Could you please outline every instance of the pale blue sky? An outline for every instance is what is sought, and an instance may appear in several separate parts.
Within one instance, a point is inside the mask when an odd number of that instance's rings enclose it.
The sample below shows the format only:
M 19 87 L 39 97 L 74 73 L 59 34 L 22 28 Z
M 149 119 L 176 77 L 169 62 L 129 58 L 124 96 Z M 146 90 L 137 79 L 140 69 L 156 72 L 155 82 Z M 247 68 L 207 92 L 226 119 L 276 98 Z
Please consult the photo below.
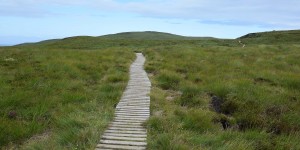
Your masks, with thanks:
M 280 0 L 0 0 L 0 44 L 16 44 L 26 42 L 32 42 L 49 39 L 82 35 L 97 36 L 114 33 L 133 31 L 155 31 L 166 32 L 188 36 L 211 36 L 221 38 L 235 38 L 251 32 L 255 32 L 277 30 L 300 29 L 300 0 L 290 0 L 286 1 Z

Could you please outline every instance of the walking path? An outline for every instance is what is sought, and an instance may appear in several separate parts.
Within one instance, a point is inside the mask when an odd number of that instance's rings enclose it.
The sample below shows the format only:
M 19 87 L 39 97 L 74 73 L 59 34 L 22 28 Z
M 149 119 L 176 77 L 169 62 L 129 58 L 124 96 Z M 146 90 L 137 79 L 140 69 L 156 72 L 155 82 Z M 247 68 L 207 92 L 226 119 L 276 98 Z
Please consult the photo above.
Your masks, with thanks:
M 146 149 L 147 141 L 147 130 L 141 125 L 150 117 L 150 112 L 149 108 L 150 104 L 150 99 L 149 95 L 151 87 L 151 83 L 146 73 L 143 68 L 145 60 L 144 56 L 140 53 L 136 53 L 137 58 L 133 63 L 130 68 L 130 79 L 121 99 L 116 108 L 114 120 L 109 126 L 102 136 L 99 144 L 97 145 L 96 150 L 109 149 L 126 149 L 135 150 Z

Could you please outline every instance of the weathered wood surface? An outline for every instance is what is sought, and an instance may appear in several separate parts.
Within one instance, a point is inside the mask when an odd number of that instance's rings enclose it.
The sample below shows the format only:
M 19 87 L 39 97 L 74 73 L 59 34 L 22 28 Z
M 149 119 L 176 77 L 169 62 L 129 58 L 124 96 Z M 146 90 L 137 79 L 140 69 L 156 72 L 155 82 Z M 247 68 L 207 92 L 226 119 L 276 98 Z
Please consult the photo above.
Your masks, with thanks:
M 150 117 L 150 112 L 149 108 L 150 104 L 150 99 L 149 95 L 151 87 L 151 83 L 143 67 L 145 60 L 144 56 L 140 53 L 136 53 L 137 58 L 133 63 L 130 68 L 130 79 L 121 99 L 116 108 L 114 121 L 110 124 L 108 128 L 102 136 L 100 141 L 96 148 L 97 150 L 112 149 L 122 149 L 141 150 L 146 149 L 147 143 L 147 133 L 146 129 L 141 125 Z

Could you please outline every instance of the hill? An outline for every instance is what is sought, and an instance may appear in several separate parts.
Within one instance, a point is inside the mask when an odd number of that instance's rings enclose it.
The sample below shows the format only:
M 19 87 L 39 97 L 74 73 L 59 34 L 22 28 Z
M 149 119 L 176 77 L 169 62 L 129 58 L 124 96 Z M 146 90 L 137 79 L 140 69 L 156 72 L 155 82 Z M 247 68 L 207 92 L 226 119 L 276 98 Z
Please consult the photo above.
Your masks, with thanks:
M 150 31 L 146 31 L 144 32 L 126 32 L 114 34 L 112 34 L 101 36 L 101 37 L 109 39 L 125 39 L 142 40 L 187 40 L 204 39 L 213 39 L 210 37 L 191 37 L 183 36 L 169 33 Z
M 23 43 L 15 46 L 38 46 L 36 45 L 45 46 L 66 48 L 74 47 L 87 48 L 91 46 L 92 48 L 116 46 L 117 42 L 121 46 L 132 45 L 136 46 L 141 45 L 145 45 L 145 43 L 140 44 L 140 41 L 151 41 L 151 45 L 160 44 L 162 43 L 156 41 L 176 41 L 180 40 L 185 41 L 197 41 L 201 42 L 201 45 L 216 45 L 227 46 L 232 45 L 236 46 L 238 44 L 234 44 L 236 40 L 240 40 L 246 44 L 299 44 L 300 38 L 300 30 L 287 30 L 285 31 L 274 31 L 264 32 L 250 33 L 235 39 L 220 39 L 212 37 L 192 37 L 184 36 L 168 33 L 151 31 L 139 32 L 125 32 L 100 36 L 96 37 L 90 36 L 79 36 L 69 37 L 61 39 L 53 39 L 42 41 L 35 43 Z
M 287 43 L 291 44 L 295 43 L 299 43 L 300 39 L 300 30 L 289 30 L 285 31 L 274 31 L 255 33 L 250 33 L 240 37 L 237 39 L 244 41 L 244 43 L 249 44 L 275 44 L 279 43 L 282 44 Z
M 139 32 L 127 32 L 112 34 L 105 35 L 96 37 L 90 36 L 81 36 L 69 37 L 61 39 L 55 39 L 47 40 L 35 43 L 24 43 L 16 46 L 37 46 L 57 48 L 74 48 L 76 49 L 87 48 L 91 49 L 108 47 L 115 46 L 137 46 L 141 47 L 157 45 L 162 45 L 185 44 L 197 44 L 203 46 L 239 46 L 239 44 L 235 41 L 240 40 L 247 45 L 252 44 L 252 45 L 263 44 L 299 44 L 300 38 L 300 30 L 289 30 L 285 31 L 272 31 L 266 32 L 250 33 L 235 39 L 221 39 L 210 37 L 192 37 L 184 36 L 168 33 L 151 31 Z
M 144 32 L 127 32 L 112 34 L 105 35 L 96 37 L 90 36 L 79 36 L 69 37 L 61 39 L 54 39 L 42 41 L 35 43 L 25 43 L 17 45 L 15 46 L 45 46 L 50 47 L 71 48 L 69 47 L 80 48 L 92 48 L 107 47 L 119 45 L 123 46 L 126 45 L 132 45 L 136 46 L 141 45 L 148 45 L 144 42 L 147 41 L 152 41 L 151 44 L 152 46 L 154 42 L 155 43 L 157 44 L 161 43 L 157 41 L 164 41 L 187 40 L 202 40 L 206 41 L 211 40 L 217 40 L 216 38 L 208 37 L 190 37 L 172 34 L 168 33 L 149 31 L 146 31 Z M 141 44 L 140 41 L 145 41 Z

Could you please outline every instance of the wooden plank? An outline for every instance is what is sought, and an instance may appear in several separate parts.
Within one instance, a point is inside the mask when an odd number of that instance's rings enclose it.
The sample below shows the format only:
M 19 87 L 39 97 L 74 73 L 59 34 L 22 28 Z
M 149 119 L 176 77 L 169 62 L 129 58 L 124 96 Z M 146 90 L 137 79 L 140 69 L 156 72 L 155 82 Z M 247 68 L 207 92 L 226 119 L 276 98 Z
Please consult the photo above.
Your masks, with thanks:
M 123 124 L 110 124 L 109 127 L 117 127 L 130 128 L 145 128 L 141 125 L 137 125 Z
M 143 114 L 150 115 L 150 111 L 149 110 L 147 111 L 148 110 L 144 111 L 145 110 L 141 111 L 135 111 L 125 110 L 121 110 L 123 111 L 118 111 L 114 113 L 117 114 L 130 114 L 128 115 L 133 114 L 131 115 L 138 114 Z
M 98 143 L 97 148 L 101 150 L 104 148 L 115 149 L 132 150 L 144 150 L 147 148 L 144 146 L 135 146 L 121 145 L 105 144 L 99 144 Z
M 119 133 L 123 134 L 121 133 L 126 134 L 135 134 L 146 135 L 148 134 L 144 131 L 130 131 L 116 130 L 108 130 L 110 129 L 106 130 L 105 132 L 110 133 Z
M 115 116 L 118 117 L 145 117 L 149 118 L 151 116 L 148 114 L 136 114 L 124 113 L 120 114 L 116 113 Z
M 146 120 L 150 117 L 142 117 L 130 116 L 126 117 L 128 116 L 116 116 L 115 119 L 118 120 L 116 119 L 121 119 L 134 120 Z
M 145 120 L 149 118 L 150 117 L 144 116 L 116 116 L 113 118 L 118 119 L 123 119 L 136 120 Z
M 128 122 L 141 123 L 145 122 L 147 120 L 139 120 L 129 119 L 125 118 L 127 119 L 118 118 L 116 119 L 115 120 L 115 121 L 122 122 Z
M 137 123 L 133 122 L 121 122 L 116 121 L 112 122 L 112 124 L 125 125 L 141 125 L 144 123 L 142 122 Z
M 111 126 L 107 129 L 111 130 L 115 130 L 126 131 L 142 131 L 146 132 L 146 129 L 142 128 L 143 127 L 138 128 L 134 128 L 122 127 L 115 127 Z
M 136 146 L 145 146 L 148 144 L 145 142 L 141 142 L 127 141 L 112 140 L 100 140 L 100 143 L 103 144 L 112 144 L 121 145 Z
M 131 141 L 140 141 L 144 142 L 148 139 L 145 138 L 137 137 L 124 137 L 120 136 L 122 137 L 118 136 L 113 136 L 106 135 L 102 136 L 102 139 L 111 140 L 116 140 Z
M 128 134 L 114 133 L 104 133 L 103 137 L 104 136 L 106 135 L 107 136 L 111 136 L 126 137 L 130 137 L 141 138 L 145 138 L 148 136 L 144 134 Z

